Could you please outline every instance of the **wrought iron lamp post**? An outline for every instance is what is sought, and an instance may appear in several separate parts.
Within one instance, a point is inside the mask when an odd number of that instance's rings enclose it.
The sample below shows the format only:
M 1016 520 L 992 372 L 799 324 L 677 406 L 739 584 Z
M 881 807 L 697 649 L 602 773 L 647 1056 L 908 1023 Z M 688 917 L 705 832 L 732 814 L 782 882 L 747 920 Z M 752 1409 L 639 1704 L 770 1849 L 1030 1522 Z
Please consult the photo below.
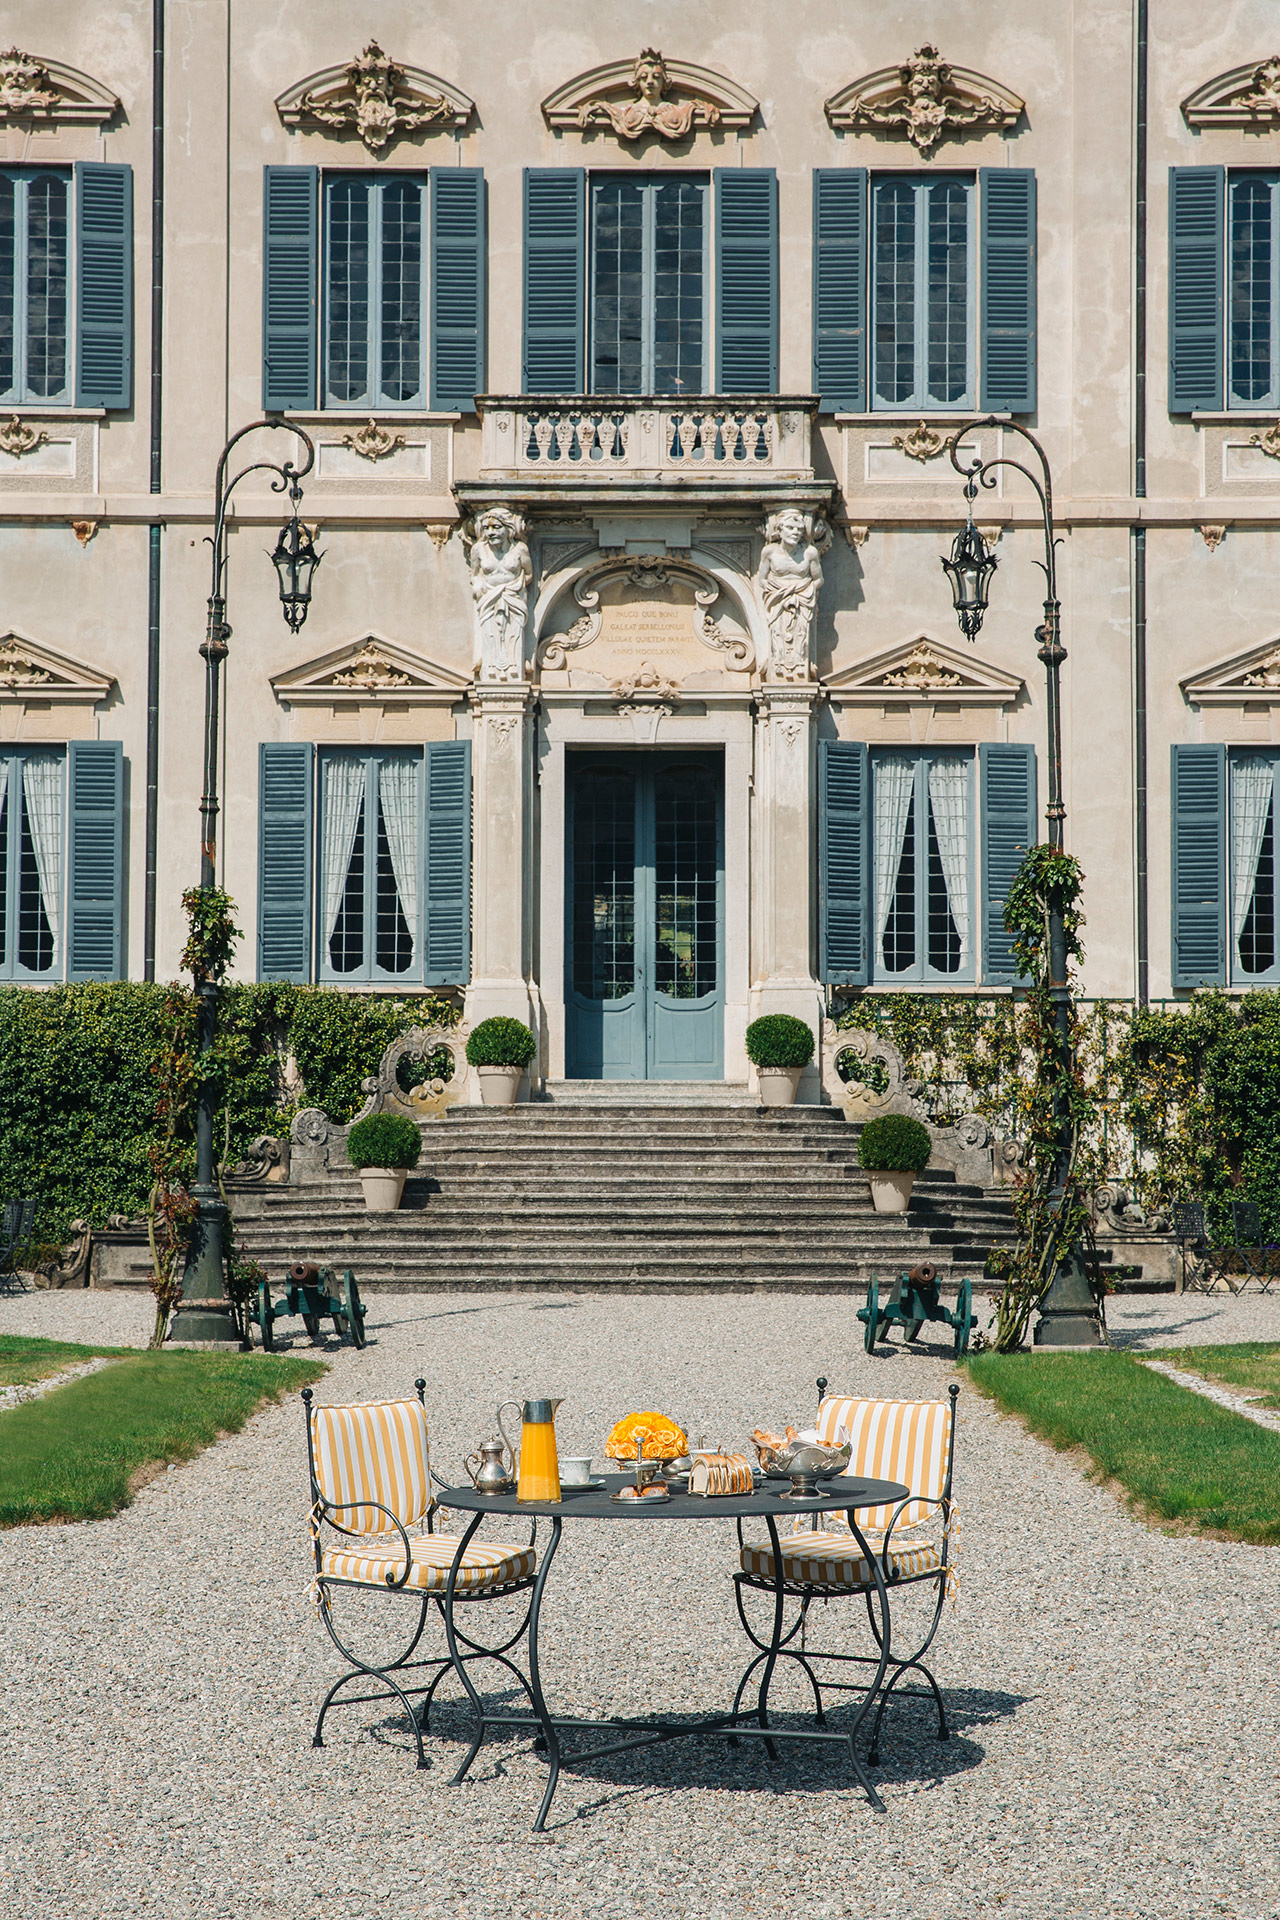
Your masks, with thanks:
M 1042 514 L 1046 592 L 1043 623 L 1036 630 L 1039 658 L 1045 666 L 1048 743 L 1047 842 L 1061 852 L 1065 814 L 1062 791 L 1061 664 L 1067 656 L 1060 637 L 1060 609 L 1056 581 L 1056 547 L 1050 466 L 1039 440 L 1015 422 L 988 417 L 959 429 L 947 445 L 953 467 L 964 477 L 968 519 L 942 564 L 950 580 L 954 605 L 962 632 L 972 640 L 981 628 L 995 564 L 973 522 L 973 503 L 979 487 L 994 489 L 998 470 L 1008 468 L 1026 477 L 1036 493 Z M 1048 917 L 1049 981 L 1057 1055 L 1055 1106 L 1058 1135 L 1057 1152 L 1049 1204 L 1054 1213 L 1066 1204 L 1071 1177 L 1072 1131 L 1069 1090 L 1072 1073 L 1071 1004 L 1064 919 L 1060 908 L 1051 908 Z M 1101 1322 L 1078 1237 L 1063 1245 L 1032 1336 L 1037 1345 L 1101 1344 Z M 957 457 L 960 444 L 968 433 L 984 426 L 1018 434 L 1036 454 L 1040 472 L 1006 455 L 988 461 L 977 455 L 966 465 Z
M 226 443 L 218 463 L 215 482 L 211 589 L 208 601 L 206 637 L 199 651 L 205 660 L 204 779 L 201 803 L 201 889 L 216 886 L 217 783 L 220 705 L 220 671 L 232 629 L 226 621 L 227 508 L 235 487 L 251 472 L 273 473 L 272 492 L 287 492 L 291 509 L 271 557 L 278 575 L 283 615 L 292 632 L 299 631 L 307 615 L 313 573 L 322 556 L 315 551 L 312 532 L 300 522 L 301 479 L 313 468 L 315 443 L 300 428 L 279 420 L 263 419 L 241 429 Z M 224 1229 L 225 1215 L 216 1180 L 214 1142 L 215 1088 L 211 1063 L 217 1036 L 218 983 L 209 977 L 196 982 L 200 1068 L 196 1121 L 196 1175 L 193 1192 L 198 1208 L 184 1273 L 182 1298 L 175 1313 L 172 1337 L 183 1343 L 225 1343 L 237 1340 L 226 1284 Z M 303 465 L 260 460 L 249 463 L 228 481 L 226 472 L 232 451 L 245 436 L 263 429 L 285 430 L 302 442 L 307 452 Z

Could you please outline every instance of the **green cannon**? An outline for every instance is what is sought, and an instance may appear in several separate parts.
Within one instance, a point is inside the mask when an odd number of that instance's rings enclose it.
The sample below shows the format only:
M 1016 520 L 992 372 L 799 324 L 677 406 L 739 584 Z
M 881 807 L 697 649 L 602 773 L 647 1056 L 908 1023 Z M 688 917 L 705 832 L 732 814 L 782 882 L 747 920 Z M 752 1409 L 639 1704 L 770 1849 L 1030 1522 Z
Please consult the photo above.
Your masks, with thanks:
M 249 1307 L 249 1318 L 259 1326 L 264 1351 L 274 1351 L 274 1323 L 284 1317 L 299 1316 L 311 1338 L 319 1337 L 321 1318 L 330 1317 L 339 1336 L 348 1335 L 357 1349 L 365 1347 L 365 1312 L 352 1269 L 345 1269 L 340 1290 L 333 1269 L 304 1263 L 294 1263 L 289 1270 L 285 1295 L 273 1305 L 267 1279 L 259 1283 L 256 1305 Z
M 925 1321 L 947 1325 L 954 1330 L 954 1352 L 957 1359 L 967 1351 L 970 1335 L 978 1319 L 971 1311 L 972 1288 L 969 1278 L 961 1280 L 955 1312 L 949 1312 L 941 1303 L 936 1267 L 926 1261 L 901 1274 L 891 1295 L 881 1306 L 879 1281 L 873 1277 L 869 1283 L 865 1307 L 856 1315 L 864 1325 L 864 1342 L 867 1353 L 873 1352 L 878 1338 L 885 1336 L 892 1327 L 901 1326 L 907 1341 L 915 1341 Z

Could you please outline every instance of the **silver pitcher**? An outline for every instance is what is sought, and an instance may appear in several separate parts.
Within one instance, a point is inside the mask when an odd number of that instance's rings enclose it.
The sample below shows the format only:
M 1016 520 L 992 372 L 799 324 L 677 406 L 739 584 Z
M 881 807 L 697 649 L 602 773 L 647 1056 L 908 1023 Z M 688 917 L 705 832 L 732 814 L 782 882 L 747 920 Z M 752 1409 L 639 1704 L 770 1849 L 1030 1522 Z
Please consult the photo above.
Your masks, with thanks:
M 464 1461 L 464 1467 L 478 1493 L 492 1496 L 507 1495 L 515 1491 L 514 1460 L 509 1468 L 503 1457 L 508 1451 L 507 1444 L 499 1434 L 494 1434 L 480 1444 L 479 1449 Z M 477 1468 L 473 1462 L 480 1462 Z

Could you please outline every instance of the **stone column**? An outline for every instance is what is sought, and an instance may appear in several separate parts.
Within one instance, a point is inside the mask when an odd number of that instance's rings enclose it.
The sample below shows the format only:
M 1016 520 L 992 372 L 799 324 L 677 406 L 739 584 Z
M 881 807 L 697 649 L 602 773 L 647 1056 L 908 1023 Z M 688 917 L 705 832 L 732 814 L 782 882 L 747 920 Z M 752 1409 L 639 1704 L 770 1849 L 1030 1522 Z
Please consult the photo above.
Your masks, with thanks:
M 528 716 L 533 696 L 525 685 L 481 683 L 474 688 L 470 699 L 473 717 L 472 826 L 472 975 L 466 998 L 466 1019 L 472 1025 L 496 1013 L 517 1018 L 539 1029 L 530 984 L 531 943 L 528 869 L 530 759 Z

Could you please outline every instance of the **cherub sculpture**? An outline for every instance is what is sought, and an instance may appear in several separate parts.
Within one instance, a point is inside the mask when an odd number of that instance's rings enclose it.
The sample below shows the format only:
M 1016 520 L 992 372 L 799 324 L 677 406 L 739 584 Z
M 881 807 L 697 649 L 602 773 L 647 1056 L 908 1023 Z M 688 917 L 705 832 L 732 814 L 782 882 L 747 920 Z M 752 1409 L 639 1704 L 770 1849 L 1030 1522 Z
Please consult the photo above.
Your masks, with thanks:
M 519 681 L 523 674 L 523 647 L 527 613 L 527 594 L 533 571 L 522 517 L 507 507 L 497 506 L 478 513 L 463 543 L 468 556 L 475 613 L 475 670 L 478 679 L 492 682 Z
M 821 558 L 831 544 L 831 532 L 825 522 L 797 508 L 785 508 L 769 516 L 756 581 L 770 634 L 770 672 L 775 679 L 807 681 L 810 677 L 809 633 L 823 577 Z

